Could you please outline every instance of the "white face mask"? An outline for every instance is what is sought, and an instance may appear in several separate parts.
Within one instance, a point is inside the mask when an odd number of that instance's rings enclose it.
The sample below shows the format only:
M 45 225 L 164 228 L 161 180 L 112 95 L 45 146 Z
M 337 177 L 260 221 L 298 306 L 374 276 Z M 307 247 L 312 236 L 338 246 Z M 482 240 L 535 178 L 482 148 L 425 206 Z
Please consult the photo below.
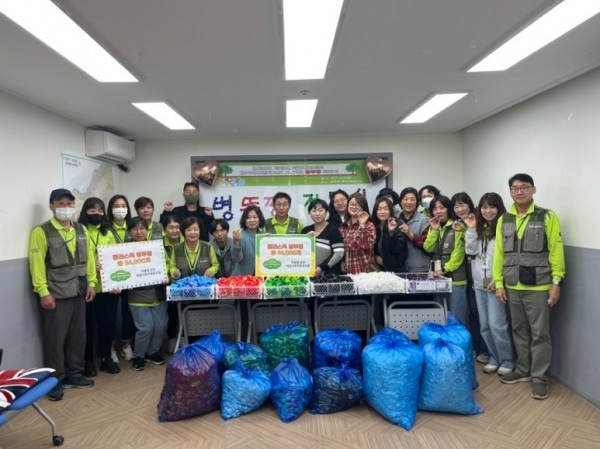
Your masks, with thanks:
M 126 218 L 128 210 L 126 207 L 124 208 L 113 208 L 112 211 L 113 217 L 118 220 L 122 220 Z
M 69 220 L 74 216 L 75 212 L 75 208 L 70 208 L 66 207 L 68 208 L 56 208 L 55 211 L 55 215 L 57 219 L 61 221 L 65 221 Z
M 424 197 L 426 198 L 422 198 L 421 203 L 422 207 L 427 208 L 429 208 L 431 202 L 433 198 L 431 197 Z

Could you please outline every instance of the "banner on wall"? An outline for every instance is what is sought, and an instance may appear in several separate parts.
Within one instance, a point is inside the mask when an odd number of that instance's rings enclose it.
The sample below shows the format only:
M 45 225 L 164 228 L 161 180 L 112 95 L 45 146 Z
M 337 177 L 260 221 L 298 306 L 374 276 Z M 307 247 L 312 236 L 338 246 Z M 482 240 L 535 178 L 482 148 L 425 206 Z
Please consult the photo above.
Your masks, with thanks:
M 142 242 L 134 242 L 111 245 L 101 245 L 97 246 L 98 254 L 98 261 L 101 266 L 100 274 L 103 293 L 115 289 L 126 289 L 166 283 L 168 280 L 164 249 L 162 239 Z
M 256 236 L 256 255 L 255 272 L 257 276 L 271 276 L 280 275 L 303 276 L 313 276 L 316 268 L 315 263 L 315 240 L 313 235 L 298 235 L 294 234 L 282 235 L 272 235 L 260 234 Z
M 372 184 L 366 171 L 364 159 L 343 159 L 345 160 L 283 161 L 218 161 L 217 178 L 211 186 L 201 185 L 201 205 L 212 207 L 217 218 L 224 218 L 234 226 L 238 225 L 243 210 L 250 205 L 258 205 L 267 219 L 273 216 L 272 197 L 281 190 L 291 196 L 292 202 L 289 214 L 301 220 L 304 225 L 312 223 L 306 207 L 313 199 L 320 198 L 329 203 L 330 194 L 341 188 L 349 194 L 359 191 L 366 196 L 371 208 L 379 191 L 387 185 L 384 178 Z M 206 162 L 201 159 L 192 158 L 192 168 Z

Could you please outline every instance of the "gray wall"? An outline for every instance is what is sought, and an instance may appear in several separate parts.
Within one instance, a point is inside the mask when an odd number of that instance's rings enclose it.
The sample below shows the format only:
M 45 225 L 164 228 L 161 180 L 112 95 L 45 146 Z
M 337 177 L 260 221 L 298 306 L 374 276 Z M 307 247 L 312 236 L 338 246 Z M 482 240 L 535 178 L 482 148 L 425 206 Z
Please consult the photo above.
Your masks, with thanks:
M 567 274 L 561 294 L 561 299 L 553 311 L 551 319 L 552 326 L 551 331 L 553 347 L 553 356 L 550 372 L 553 377 L 597 406 L 600 406 L 600 390 L 598 383 L 600 376 L 600 346 L 598 342 L 598 329 L 600 325 L 600 301 L 598 301 L 598 289 L 595 283 L 600 265 L 600 250 L 571 247 L 565 247 Z
M 0 262 L 0 287 L 1 285 L 0 299 L 0 347 L 4 349 L 2 364 L 2 369 L 15 368 L 25 368 L 43 366 L 41 330 L 40 311 L 39 301 L 32 291 L 27 259 L 14 259 Z

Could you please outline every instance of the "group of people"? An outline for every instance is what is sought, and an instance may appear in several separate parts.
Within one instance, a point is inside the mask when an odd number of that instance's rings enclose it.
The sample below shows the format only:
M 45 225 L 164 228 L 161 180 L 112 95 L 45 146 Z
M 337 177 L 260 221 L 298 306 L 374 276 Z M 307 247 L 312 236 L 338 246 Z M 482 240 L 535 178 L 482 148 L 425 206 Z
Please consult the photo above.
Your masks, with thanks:
M 533 204 L 534 182 L 528 174 L 517 174 L 508 180 L 513 204 L 507 211 L 498 193 L 485 193 L 476 208 L 468 194 L 461 192 L 449 198 L 430 184 L 419 190 L 409 186 L 398 193 L 389 188 L 382 189 L 370 210 L 366 197 L 358 192 L 349 194 L 340 189 L 332 193 L 329 200 L 315 199 L 307 206 L 313 224 L 304 227 L 300 219 L 289 215 L 292 198 L 284 191 L 273 195 L 273 216 L 266 220 L 259 206 L 246 206 L 238 224 L 229 235 L 230 223 L 214 217 L 211 208 L 200 206 L 198 185 L 189 181 L 183 188 L 184 205 L 176 207 L 167 201 L 159 222 L 153 221 L 154 203 L 144 196 L 134 202 L 135 218 L 125 195 L 114 195 L 106 206 L 99 198 L 87 198 L 78 220 L 74 220 L 74 197 L 68 189 L 55 189 L 49 197 L 53 218 L 32 230 L 29 254 L 32 280 L 42 308 L 45 365 L 55 368 L 62 381 L 48 396 L 54 401 L 63 398 L 63 388 L 91 388 L 96 371 L 94 341 L 100 358 L 99 369 L 116 375 L 120 370 L 115 349 L 115 327 L 119 297 L 122 305 L 121 352 L 135 370 L 143 370 L 147 361 L 162 365 L 161 347 L 167 335 L 172 343 L 177 333 L 177 310 L 165 301 L 164 284 L 121 291 L 101 292 L 96 246 L 133 241 L 163 240 L 170 281 L 195 274 L 214 277 L 255 274 L 255 235 L 260 234 L 314 234 L 316 243 L 316 276 L 377 271 L 428 273 L 453 279 L 448 309 L 482 338 L 477 359 L 484 363 L 483 372 L 500 374 L 502 383 L 532 381 L 532 398 L 543 399 L 548 396 L 547 372 L 551 355 L 549 328 L 550 309 L 558 300 L 565 269 L 560 227 L 556 213 Z

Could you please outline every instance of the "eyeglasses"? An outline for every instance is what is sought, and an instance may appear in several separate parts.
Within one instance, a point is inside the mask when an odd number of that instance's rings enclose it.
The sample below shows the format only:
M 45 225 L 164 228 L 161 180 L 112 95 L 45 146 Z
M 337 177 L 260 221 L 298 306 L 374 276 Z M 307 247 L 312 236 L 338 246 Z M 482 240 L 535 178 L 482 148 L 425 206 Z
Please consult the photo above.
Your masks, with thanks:
M 347 200 L 343 199 L 341 200 L 337 200 L 333 202 L 334 204 L 339 205 L 346 204 L 347 202 Z
M 348 203 L 348 207 L 351 208 L 360 208 L 361 206 L 357 203 Z
M 523 192 L 524 193 L 528 192 L 532 187 L 531 185 L 525 184 L 524 185 L 518 186 L 514 186 L 510 188 L 510 191 L 513 193 Z

